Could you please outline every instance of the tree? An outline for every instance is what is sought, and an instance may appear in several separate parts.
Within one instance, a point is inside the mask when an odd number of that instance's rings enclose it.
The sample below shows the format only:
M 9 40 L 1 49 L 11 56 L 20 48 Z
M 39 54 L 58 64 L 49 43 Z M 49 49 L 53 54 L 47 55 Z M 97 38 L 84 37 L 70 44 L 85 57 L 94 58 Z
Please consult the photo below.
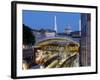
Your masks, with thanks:
M 23 24 L 23 44 L 26 45 L 34 45 L 35 41 L 35 37 L 33 33 L 32 34 L 32 29 L 27 26 Z

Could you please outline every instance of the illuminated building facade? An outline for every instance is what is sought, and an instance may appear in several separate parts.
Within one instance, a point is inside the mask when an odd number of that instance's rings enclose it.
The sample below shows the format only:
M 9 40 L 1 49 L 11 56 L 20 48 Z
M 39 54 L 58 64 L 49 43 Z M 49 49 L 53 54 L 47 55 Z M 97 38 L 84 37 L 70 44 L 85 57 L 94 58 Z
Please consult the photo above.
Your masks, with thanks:
M 91 47 L 91 42 L 90 44 L 91 40 L 91 34 L 90 36 L 91 30 L 91 18 L 90 20 L 91 15 L 90 14 L 82 13 L 81 16 L 81 40 L 80 45 L 81 43 L 80 52 L 80 66 L 90 66 L 91 64 L 91 49 L 90 51 Z

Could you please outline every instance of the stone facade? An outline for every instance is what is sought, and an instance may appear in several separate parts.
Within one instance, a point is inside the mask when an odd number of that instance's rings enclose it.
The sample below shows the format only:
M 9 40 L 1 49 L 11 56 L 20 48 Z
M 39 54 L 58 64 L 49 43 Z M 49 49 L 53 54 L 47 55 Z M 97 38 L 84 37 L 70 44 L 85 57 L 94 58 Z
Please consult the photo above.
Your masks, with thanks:
M 82 34 L 80 44 L 81 44 L 80 51 L 80 66 L 90 66 L 91 64 L 91 18 L 90 20 L 91 16 L 90 14 L 82 13 L 81 16 L 81 36 Z

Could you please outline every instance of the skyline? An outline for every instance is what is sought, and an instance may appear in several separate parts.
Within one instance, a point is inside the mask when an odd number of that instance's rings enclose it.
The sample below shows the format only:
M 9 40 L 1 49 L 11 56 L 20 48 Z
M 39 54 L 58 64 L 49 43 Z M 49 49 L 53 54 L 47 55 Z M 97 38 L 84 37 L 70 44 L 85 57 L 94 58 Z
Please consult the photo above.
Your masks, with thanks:
M 22 12 L 23 16 L 23 25 L 24 23 L 27 27 L 28 26 L 33 29 L 39 29 L 37 30 L 42 29 L 48 29 L 55 30 L 55 26 L 57 26 L 57 32 L 64 32 L 65 29 L 68 28 L 69 25 L 73 32 L 74 31 L 79 31 L 79 27 L 80 13 L 76 13 L 62 12 L 54 12 L 48 11 L 50 12 L 46 11 L 39 11 L 27 10 L 23 10 L 23 14 Z M 56 23 L 55 20 L 55 15 L 56 17 Z

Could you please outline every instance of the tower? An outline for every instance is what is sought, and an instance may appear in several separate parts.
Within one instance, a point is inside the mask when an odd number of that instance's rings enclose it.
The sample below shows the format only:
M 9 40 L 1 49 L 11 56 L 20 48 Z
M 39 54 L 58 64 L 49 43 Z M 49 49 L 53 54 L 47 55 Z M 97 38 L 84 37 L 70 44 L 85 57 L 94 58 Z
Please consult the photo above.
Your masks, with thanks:
M 79 19 L 79 26 L 80 36 L 81 34 L 81 19 Z
M 57 25 L 56 16 L 54 16 L 54 29 L 57 33 Z

